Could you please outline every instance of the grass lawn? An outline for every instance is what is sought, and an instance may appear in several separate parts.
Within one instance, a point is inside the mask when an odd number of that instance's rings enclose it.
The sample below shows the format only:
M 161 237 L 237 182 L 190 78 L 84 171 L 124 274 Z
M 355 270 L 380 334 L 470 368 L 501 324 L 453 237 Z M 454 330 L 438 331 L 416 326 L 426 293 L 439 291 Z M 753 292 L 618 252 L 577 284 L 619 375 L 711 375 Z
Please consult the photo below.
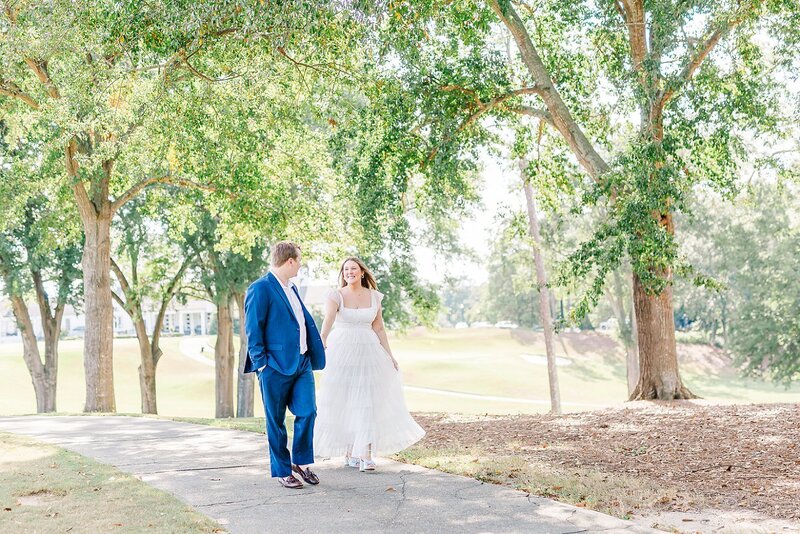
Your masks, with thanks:
M 415 331 L 391 340 L 407 385 L 503 397 L 548 400 L 549 394 L 546 364 L 539 363 L 545 355 L 544 340 L 541 334 L 520 330 L 476 329 L 447 330 L 437 332 Z M 598 333 L 570 333 L 561 335 L 556 345 L 556 354 L 570 363 L 559 367 L 559 383 L 564 410 L 568 412 L 589 410 L 622 403 L 627 395 L 623 352 L 613 339 Z M 730 402 L 800 402 L 800 386 L 787 389 L 773 384 L 740 378 L 718 351 L 701 345 L 680 345 L 681 372 L 685 382 L 695 393 L 707 399 Z M 549 410 L 549 404 L 515 403 L 498 400 L 489 401 L 408 390 L 406 397 L 412 411 L 464 413 L 543 413 Z
M 161 344 L 165 353 L 159 364 L 157 379 L 159 409 L 163 414 L 193 416 L 214 416 L 214 369 L 183 356 L 179 348 L 181 338 L 164 338 Z M 21 356 L 21 344 L 0 344 L 0 414 L 35 413 L 35 399 L 29 375 Z M 85 384 L 82 354 L 83 339 L 63 340 L 60 347 L 57 405 L 58 412 L 82 412 L 85 396 Z M 135 413 L 141 411 L 138 376 L 139 357 L 137 340 L 133 338 L 115 340 L 114 364 L 115 378 L 116 407 L 118 412 Z
M 129 475 L 71 452 L 18 435 L 0 433 L 0 532 L 34 532 L 38 533 L 89 532 L 102 532 L 207 533 L 225 531 L 217 523 L 194 511 L 188 506 L 169 494 L 154 488 Z
M 421 329 L 391 336 L 391 346 L 401 366 L 409 408 L 413 411 L 483 414 L 543 413 L 549 410 L 547 370 L 543 363 L 544 347 L 542 334 L 521 330 L 479 329 L 444 329 L 434 332 Z M 557 352 L 568 364 L 559 367 L 560 390 L 565 411 L 582 411 L 619 404 L 626 398 L 625 370 L 622 350 L 611 337 L 599 333 L 568 333 L 560 336 L 556 346 Z M 162 340 L 164 356 L 159 364 L 157 379 L 159 413 L 171 417 L 214 417 L 214 399 L 213 338 L 168 337 Z M 763 402 L 800 402 L 800 387 L 788 388 L 738 377 L 718 350 L 700 345 L 680 345 L 682 377 L 693 392 L 707 399 L 736 403 Z M 0 414 L 35 413 L 35 401 L 29 375 L 21 357 L 21 343 L 1 343 L 0 348 Z M 81 339 L 61 341 L 57 408 L 61 412 L 80 412 L 83 408 L 85 389 Z M 140 411 L 138 376 L 138 347 L 135 339 L 117 339 L 115 343 L 114 365 L 117 412 L 134 413 Z M 200 361 L 187 357 L 180 349 L 188 345 L 205 347 Z M 264 416 L 258 392 L 254 415 Z M 317 375 L 319 387 L 324 387 L 324 372 Z

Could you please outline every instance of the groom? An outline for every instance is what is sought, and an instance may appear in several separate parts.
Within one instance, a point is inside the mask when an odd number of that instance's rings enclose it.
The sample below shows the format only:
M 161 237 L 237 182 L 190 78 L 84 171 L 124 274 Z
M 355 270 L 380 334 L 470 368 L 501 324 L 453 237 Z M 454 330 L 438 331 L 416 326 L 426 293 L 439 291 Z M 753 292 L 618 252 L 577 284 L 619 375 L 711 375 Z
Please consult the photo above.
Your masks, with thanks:
M 314 462 L 313 447 L 313 431 L 316 415 L 315 388 L 312 370 L 322 369 L 325 365 L 325 351 L 313 319 L 301 301 L 295 285 L 288 281 L 297 275 L 300 267 L 301 251 L 297 244 L 283 240 L 272 247 L 270 272 L 251 284 L 247 290 L 245 302 L 245 325 L 248 342 L 248 352 L 244 372 L 257 372 L 264 405 L 272 475 L 286 488 L 303 488 L 303 483 L 292 474 L 296 473 L 308 484 L 317 485 L 320 479 L 307 467 Z M 295 416 L 291 457 L 287 446 L 287 433 L 284 421 L 287 406 Z

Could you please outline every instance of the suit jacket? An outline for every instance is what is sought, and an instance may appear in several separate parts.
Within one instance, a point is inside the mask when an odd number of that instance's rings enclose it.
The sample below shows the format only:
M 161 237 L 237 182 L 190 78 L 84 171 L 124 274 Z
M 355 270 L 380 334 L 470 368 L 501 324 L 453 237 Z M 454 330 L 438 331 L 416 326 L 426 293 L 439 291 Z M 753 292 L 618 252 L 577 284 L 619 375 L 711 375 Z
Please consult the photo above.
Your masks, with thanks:
M 266 365 L 285 375 L 291 375 L 296 372 L 300 361 L 300 327 L 282 285 L 271 272 L 251 284 L 248 288 L 245 299 L 245 325 L 248 347 L 244 373 L 250 373 Z M 294 286 L 291 286 L 300 301 L 305 320 L 307 337 L 307 352 L 313 371 L 325 368 L 325 350 L 319 333 L 313 319 L 300 298 Z

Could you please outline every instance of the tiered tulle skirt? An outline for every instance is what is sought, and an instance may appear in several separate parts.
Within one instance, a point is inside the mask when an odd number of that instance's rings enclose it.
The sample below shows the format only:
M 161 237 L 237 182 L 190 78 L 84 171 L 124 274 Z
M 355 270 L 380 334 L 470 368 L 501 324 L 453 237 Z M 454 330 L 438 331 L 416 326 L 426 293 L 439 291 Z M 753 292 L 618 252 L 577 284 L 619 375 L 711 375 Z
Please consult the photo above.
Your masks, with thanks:
M 388 455 L 406 448 L 422 438 L 426 433 L 414 420 L 409 413 L 405 402 L 400 374 L 394 367 L 390 357 L 380 344 L 377 336 L 368 324 L 348 325 L 338 324 L 329 336 L 326 357 L 327 363 L 321 379 L 317 402 L 317 415 L 314 433 L 314 451 L 316 456 L 327 457 L 343 456 L 348 453 L 355 457 L 367 457 L 370 450 L 373 455 Z

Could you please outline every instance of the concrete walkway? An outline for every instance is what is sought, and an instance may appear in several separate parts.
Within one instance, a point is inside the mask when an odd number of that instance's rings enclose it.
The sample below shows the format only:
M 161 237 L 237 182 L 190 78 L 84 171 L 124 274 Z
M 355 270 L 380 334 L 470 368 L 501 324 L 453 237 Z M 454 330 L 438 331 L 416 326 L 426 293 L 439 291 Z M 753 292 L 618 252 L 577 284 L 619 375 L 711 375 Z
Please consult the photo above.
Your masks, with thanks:
M 411 532 L 463 533 L 480 532 L 558 533 L 595 532 L 649 532 L 627 522 L 598 513 L 527 495 L 522 492 L 416 466 L 381 460 L 377 472 L 369 474 L 342 467 L 339 459 L 318 462 L 315 467 L 322 484 L 297 490 L 285 489 L 269 476 L 266 436 L 248 432 L 227 430 L 165 420 L 125 417 L 31 417 L 0 417 L 0 431 L 22 434 L 69 449 L 132 474 L 149 484 L 169 492 L 220 523 L 232 533 L 300 532 L 338 533 Z

